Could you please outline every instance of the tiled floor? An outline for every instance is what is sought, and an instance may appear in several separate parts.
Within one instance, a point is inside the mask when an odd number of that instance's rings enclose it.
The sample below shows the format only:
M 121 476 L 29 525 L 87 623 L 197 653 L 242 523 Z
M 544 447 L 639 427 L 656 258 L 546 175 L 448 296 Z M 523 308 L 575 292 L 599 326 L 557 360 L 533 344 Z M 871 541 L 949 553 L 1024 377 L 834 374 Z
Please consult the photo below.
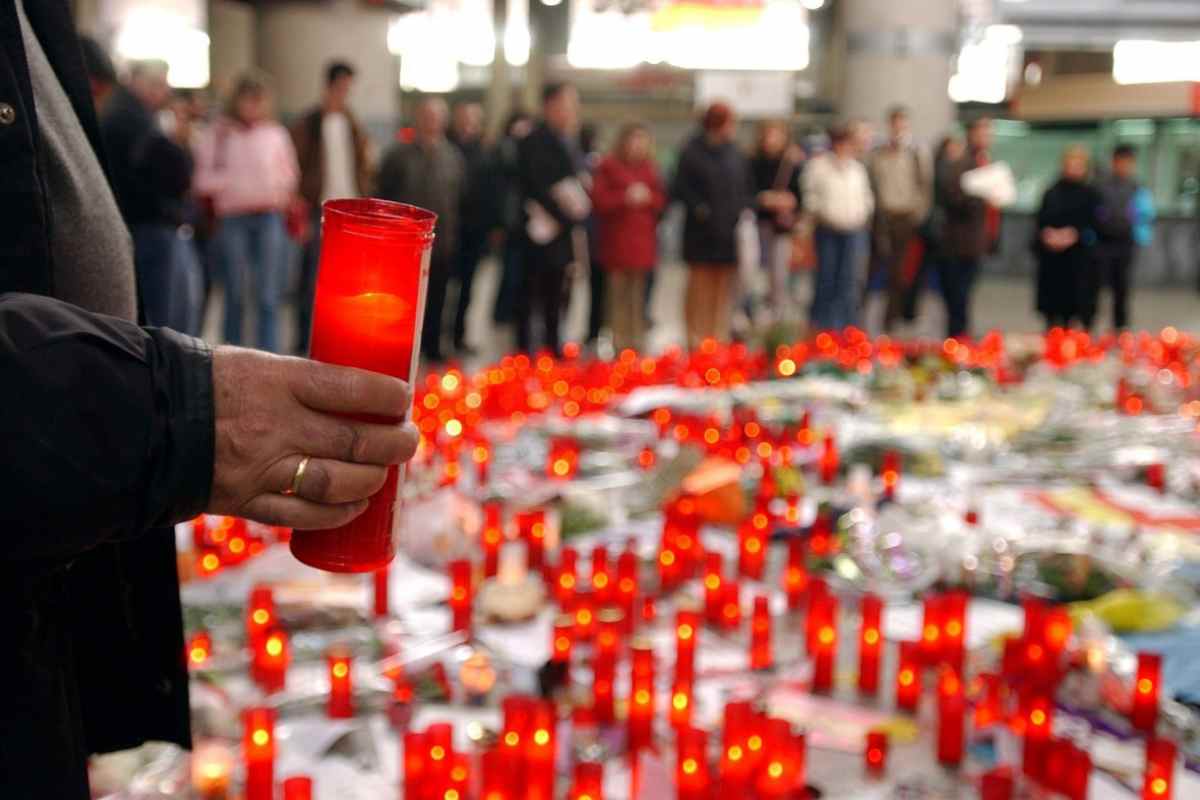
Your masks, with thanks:
M 996 329 L 1012 332 L 1039 331 L 1041 320 L 1033 311 L 1032 285 L 1026 280 L 989 277 L 982 280 L 977 288 L 973 304 L 976 332 Z M 1200 295 L 1188 288 L 1145 288 L 1135 291 L 1132 313 L 1135 326 L 1154 329 L 1173 324 L 1181 329 L 1200 331 Z M 654 323 L 648 338 L 648 347 L 653 353 L 673 344 L 681 344 L 684 338 L 682 308 L 687 269 L 678 263 L 660 267 L 651 301 L 651 313 Z M 491 311 L 497 286 L 498 264 L 491 260 L 484 262 L 475 283 L 473 301 L 468 322 L 468 341 L 477 348 L 480 363 L 489 361 L 513 349 L 512 331 L 491 324 Z M 926 294 L 921 316 L 913 326 L 897 332 L 901 336 L 941 336 L 944 318 L 940 300 L 935 295 Z M 566 321 L 567 340 L 579 340 L 586 329 L 588 290 L 586 280 L 576 280 Z M 218 292 L 210 303 L 204 334 L 211 341 L 220 341 L 221 298 Z M 289 305 L 282 313 L 281 343 L 289 349 L 294 340 L 294 308 Z M 803 276 L 797 283 L 793 310 L 796 315 L 805 316 L 808 280 Z M 869 329 L 875 326 L 882 312 L 881 295 L 873 295 L 864 315 Z M 1100 320 L 1108 320 L 1107 302 L 1103 299 Z

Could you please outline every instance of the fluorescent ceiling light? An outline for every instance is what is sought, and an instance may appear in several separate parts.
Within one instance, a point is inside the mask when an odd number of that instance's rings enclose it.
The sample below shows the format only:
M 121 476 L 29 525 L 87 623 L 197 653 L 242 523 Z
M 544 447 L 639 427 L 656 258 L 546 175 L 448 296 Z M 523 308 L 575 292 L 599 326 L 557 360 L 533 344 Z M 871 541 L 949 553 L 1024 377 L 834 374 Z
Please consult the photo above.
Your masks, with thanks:
M 1169 42 L 1146 40 L 1122 40 L 1115 45 L 1113 51 L 1113 78 L 1119 84 L 1137 84 L 1171 82 L 1200 82 L 1200 41 L 1182 42 Z

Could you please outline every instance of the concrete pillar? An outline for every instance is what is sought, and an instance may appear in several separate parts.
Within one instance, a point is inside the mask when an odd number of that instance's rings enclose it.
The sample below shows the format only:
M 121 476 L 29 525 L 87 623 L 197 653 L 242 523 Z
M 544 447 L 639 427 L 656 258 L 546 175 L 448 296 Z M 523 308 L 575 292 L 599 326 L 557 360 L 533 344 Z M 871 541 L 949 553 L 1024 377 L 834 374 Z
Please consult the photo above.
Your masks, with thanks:
M 333 60 L 344 60 L 354 65 L 357 75 L 351 103 L 356 113 L 378 139 L 388 136 L 399 112 L 398 61 L 387 49 L 388 25 L 395 15 L 387 10 L 369 7 L 357 0 L 335 0 L 321 4 L 283 3 L 260 4 L 258 34 L 259 65 L 275 79 L 279 113 L 285 117 L 299 113 L 317 102 L 323 85 L 325 64 Z
M 496 31 L 493 62 L 485 102 L 486 125 L 485 129 L 489 136 L 495 137 L 503 133 L 502 128 L 512 106 L 512 96 L 510 70 L 507 63 L 503 32 L 506 28 L 508 13 L 508 0 L 492 0 L 494 27 Z
M 210 0 L 208 12 L 208 28 L 210 39 L 210 83 L 213 91 L 217 97 L 224 98 L 232 88 L 239 75 L 257 64 L 257 13 L 252 6 L 232 0 Z
M 957 0 L 843 0 L 838 4 L 841 33 L 845 42 L 840 111 L 844 117 L 864 118 L 879 126 L 889 106 L 901 104 L 911 109 L 915 137 L 926 142 L 932 142 L 952 127 L 956 109 L 946 93 L 958 47 L 959 20 Z

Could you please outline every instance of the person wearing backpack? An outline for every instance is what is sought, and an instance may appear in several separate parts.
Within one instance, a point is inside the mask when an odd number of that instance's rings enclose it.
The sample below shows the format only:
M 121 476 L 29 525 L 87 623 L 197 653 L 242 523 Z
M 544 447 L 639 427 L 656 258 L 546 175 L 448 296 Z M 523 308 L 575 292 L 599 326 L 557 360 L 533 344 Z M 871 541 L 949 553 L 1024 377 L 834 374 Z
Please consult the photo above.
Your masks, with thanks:
M 1138 244 L 1147 245 L 1152 237 L 1153 207 L 1149 194 L 1136 180 L 1137 167 L 1136 152 L 1131 145 L 1119 145 L 1113 152 L 1110 172 L 1098 181 L 1096 187 L 1102 197 L 1098 215 L 1099 242 L 1095 250 L 1096 267 L 1102 284 L 1108 286 L 1112 293 L 1112 321 L 1114 330 L 1125 330 L 1129 324 L 1128 308 L 1130 289 L 1130 275 Z

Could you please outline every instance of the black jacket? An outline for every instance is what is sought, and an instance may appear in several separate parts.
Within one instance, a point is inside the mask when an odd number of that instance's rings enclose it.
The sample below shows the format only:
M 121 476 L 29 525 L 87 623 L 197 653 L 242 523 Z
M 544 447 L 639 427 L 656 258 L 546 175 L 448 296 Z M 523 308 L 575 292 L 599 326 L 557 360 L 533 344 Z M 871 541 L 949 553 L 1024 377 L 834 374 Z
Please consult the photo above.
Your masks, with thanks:
M 1060 178 L 1045 194 L 1038 213 L 1033 248 L 1037 261 L 1036 284 L 1036 311 L 1053 319 L 1080 320 L 1090 325 L 1096 310 L 1099 276 L 1093 257 L 1098 216 L 1102 201 L 1100 194 L 1087 183 Z M 1060 252 L 1050 251 L 1041 241 L 1042 231 L 1047 228 L 1069 228 L 1075 228 L 1079 238 L 1075 245 Z
M 118 203 L 128 225 L 154 224 L 177 225 L 184 221 L 185 199 L 191 185 L 193 163 L 190 153 L 161 132 L 150 111 L 125 87 L 117 87 L 107 102 L 100 121 L 101 132 L 108 158 L 108 166 Z
M 26 58 L 13 2 L 0 2 L 0 102 L 12 107 L 11 122 L 0 126 L 0 307 L 0 448 L 0 677 L 0 795 L 6 800 L 87 798 L 86 754 L 132 747 L 152 738 L 189 745 L 187 683 L 172 522 L 192 516 L 207 504 L 212 480 L 214 436 L 211 354 L 200 342 L 165 330 L 146 329 L 54 300 L 50 243 L 54 211 L 38 177 L 39 137 Z M 100 152 L 100 136 L 69 9 L 65 0 L 24 0 L 27 15 L 95 150 Z
M 551 188 L 562 180 L 577 176 L 581 171 L 581 166 L 567 141 L 542 121 L 518 145 L 518 178 L 522 203 L 532 200 L 540 205 L 559 223 L 560 231 L 557 237 L 540 248 L 547 260 L 564 267 L 573 257 L 571 231 L 580 222 L 571 217 L 558 203 L 551 194 Z M 522 207 L 522 226 L 527 218 Z
M 747 162 L 733 142 L 712 146 L 701 132 L 691 139 L 680 154 L 672 194 L 685 206 L 685 220 L 683 236 L 683 258 L 689 264 L 703 263 L 722 264 L 734 267 L 738 261 L 736 227 L 742 212 L 752 205 L 752 178 Z

